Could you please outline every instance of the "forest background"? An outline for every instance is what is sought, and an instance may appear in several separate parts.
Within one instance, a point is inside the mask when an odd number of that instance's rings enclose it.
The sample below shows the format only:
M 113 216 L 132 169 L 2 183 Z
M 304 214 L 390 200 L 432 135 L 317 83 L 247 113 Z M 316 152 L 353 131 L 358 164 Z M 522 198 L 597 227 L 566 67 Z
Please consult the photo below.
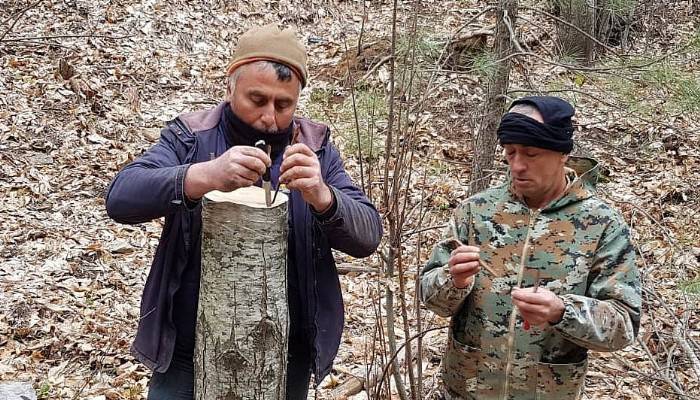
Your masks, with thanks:
M 377 204 L 385 218 L 386 237 L 377 255 L 361 260 L 337 254 L 346 308 L 346 328 L 334 371 L 311 396 L 322 398 L 425 398 L 435 385 L 448 321 L 422 309 L 415 296 L 415 278 L 455 206 L 480 184 L 499 182 L 506 171 L 499 148 L 491 153 L 479 140 L 493 141 L 492 121 L 509 101 L 527 93 L 562 95 L 576 106 L 576 154 L 595 157 L 604 167 L 598 193 L 622 212 L 634 235 L 644 287 L 644 314 L 639 338 L 632 347 L 616 353 L 593 353 L 584 398 L 649 399 L 700 398 L 700 314 L 697 307 L 700 290 L 700 173 L 700 3 L 696 1 L 611 0 L 588 2 L 582 11 L 570 12 L 576 0 L 527 1 L 425 0 L 420 1 L 216 0 L 96 0 L 0 0 L 0 287 L 0 382 L 29 381 L 40 399 L 144 399 L 149 372 L 128 354 L 139 315 L 140 296 L 163 220 L 134 226 L 118 225 L 106 217 L 103 195 L 114 174 L 158 140 L 160 128 L 178 113 L 212 107 L 224 96 L 224 71 L 238 35 L 253 25 L 272 22 L 295 27 L 309 52 L 310 85 L 303 91 L 299 114 L 328 123 L 351 174 Z

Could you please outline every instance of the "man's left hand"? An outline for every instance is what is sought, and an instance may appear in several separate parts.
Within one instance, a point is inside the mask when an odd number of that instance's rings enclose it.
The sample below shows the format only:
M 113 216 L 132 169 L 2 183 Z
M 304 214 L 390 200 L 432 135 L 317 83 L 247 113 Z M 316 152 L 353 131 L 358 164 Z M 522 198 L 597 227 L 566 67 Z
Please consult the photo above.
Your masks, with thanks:
M 536 292 L 531 288 L 514 288 L 511 294 L 514 306 L 517 306 L 522 317 L 532 325 L 543 325 L 547 323 L 556 323 L 560 321 L 563 315 L 565 308 L 563 301 L 554 293 L 546 289 L 540 287 Z
M 312 206 L 315 211 L 321 213 L 329 209 L 332 205 L 334 200 L 330 189 L 323 180 L 319 161 L 315 153 L 305 144 L 297 143 L 287 148 L 283 156 L 283 161 L 280 167 L 280 182 L 286 184 L 287 188 L 300 191 L 304 200 Z

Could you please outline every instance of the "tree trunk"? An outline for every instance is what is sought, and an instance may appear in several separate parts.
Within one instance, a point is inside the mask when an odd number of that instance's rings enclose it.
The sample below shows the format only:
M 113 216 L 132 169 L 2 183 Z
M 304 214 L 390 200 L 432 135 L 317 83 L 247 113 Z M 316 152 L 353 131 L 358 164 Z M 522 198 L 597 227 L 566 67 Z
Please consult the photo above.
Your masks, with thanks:
M 558 43 L 562 54 L 566 56 L 570 56 L 588 63 L 593 62 L 596 56 L 596 49 L 601 49 L 592 38 L 597 38 L 598 42 L 615 46 L 620 45 L 624 48 L 628 43 L 628 38 L 638 0 L 617 1 L 609 0 L 552 0 L 553 13 L 566 22 L 556 21 Z M 587 33 L 590 37 L 585 36 L 581 31 Z
M 498 19 L 496 26 L 496 33 L 493 51 L 495 58 L 500 61 L 496 66 L 495 71 L 489 78 L 488 89 L 479 130 L 474 141 L 470 193 L 474 194 L 488 187 L 490 180 L 487 173 L 493 166 L 497 139 L 496 131 L 505 107 L 505 98 L 508 88 L 512 59 L 507 57 L 513 53 L 513 45 L 507 23 L 516 33 L 517 5 L 517 0 L 499 0 Z
M 588 33 L 592 37 L 596 37 L 596 7 L 598 2 L 595 0 L 554 0 L 555 8 L 562 20 L 569 23 L 556 22 L 558 40 L 561 50 L 562 55 L 566 57 L 572 57 L 588 64 L 594 60 L 595 45 L 594 41 L 582 34 L 581 31 Z
M 601 42 L 615 46 L 619 45 L 624 49 L 629 45 L 628 41 L 632 23 L 634 19 L 634 15 L 638 4 L 638 0 L 627 0 L 623 2 L 608 0 L 595 0 L 595 37 Z
M 287 197 L 280 193 L 275 204 L 265 207 L 263 190 L 254 186 L 228 193 L 210 192 L 205 196 L 202 215 L 202 266 L 195 349 L 195 395 L 197 400 L 228 399 L 285 399 L 285 389 L 289 319 L 288 314 L 286 276 L 287 260 L 288 210 Z

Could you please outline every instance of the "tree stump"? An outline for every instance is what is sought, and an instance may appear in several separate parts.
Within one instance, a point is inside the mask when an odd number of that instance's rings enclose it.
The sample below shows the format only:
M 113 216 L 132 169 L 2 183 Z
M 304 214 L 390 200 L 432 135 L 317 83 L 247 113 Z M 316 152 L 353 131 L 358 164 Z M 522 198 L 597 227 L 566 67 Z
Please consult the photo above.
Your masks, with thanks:
M 264 191 L 256 186 L 225 193 L 214 191 L 204 196 L 202 216 L 202 266 L 195 346 L 195 396 L 197 400 L 230 399 L 285 399 L 285 390 L 289 321 L 287 301 L 287 264 L 288 208 L 287 197 L 279 192 L 275 204 L 268 208 L 265 204 Z

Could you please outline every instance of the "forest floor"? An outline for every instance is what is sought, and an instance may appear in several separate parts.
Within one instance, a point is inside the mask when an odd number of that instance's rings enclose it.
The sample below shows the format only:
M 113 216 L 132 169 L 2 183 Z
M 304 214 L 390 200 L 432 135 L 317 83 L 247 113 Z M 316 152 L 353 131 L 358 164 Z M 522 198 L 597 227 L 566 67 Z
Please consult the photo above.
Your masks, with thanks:
M 0 381 L 30 381 L 41 399 L 145 399 L 149 371 L 128 353 L 139 316 L 140 297 L 163 220 L 132 226 L 113 223 L 104 212 L 104 192 L 117 171 L 156 142 L 163 124 L 182 112 L 211 107 L 224 97 L 224 71 L 237 36 L 254 24 L 273 22 L 295 26 L 309 51 L 310 84 L 303 92 L 299 113 L 329 123 L 351 174 L 359 181 L 359 147 L 372 197 L 380 200 L 389 77 L 392 4 L 388 2 L 289 0 L 216 1 L 3 0 L 0 28 L 0 314 Z M 577 152 L 600 160 L 605 174 L 598 187 L 602 197 L 620 209 L 634 233 L 644 285 L 644 313 L 638 342 L 616 353 L 592 353 L 584 398 L 647 399 L 700 398 L 700 381 L 685 345 L 699 355 L 700 231 L 700 17 L 690 1 L 640 2 L 628 44 L 607 50 L 596 65 L 574 68 L 570 57 L 554 48 L 552 22 L 543 13 L 523 8 L 517 24 L 521 42 L 539 56 L 518 57 L 511 76 L 510 98 L 533 92 L 547 92 L 568 98 L 577 108 Z M 475 0 L 452 1 L 399 2 L 398 18 L 397 63 L 415 49 L 416 87 L 425 95 L 422 106 L 405 117 L 416 134 L 414 172 L 405 193 L 410 214 L 402 228 L 405 288 L 401 292 L 397 278 L 385 278 L 378 255 L 360 261 L 338 253 L 341 281 L 346 307 L 346 329 L 333 372 L 311 395 L 331 399 L 334 388 L 359 374 L 378 372 L 374 355 L 384 347 L 378 328 L 384 325 L 383 293 L 388 284 L 406 301 L 405 321 L 396 299 L 398 344 L 421 330 L 448 325 L 446 320 L 416 307 L 414 279 L 455 206 L 467 197 L 475 125 L 482 110 L 486 78 L 494 67 L 483 47 L 491 41 L 495 15 L 487 12 L 464 25 L 487 6 Z M 438 328 L 424 336 L 422 368 L 424 394 L 434 386 L 447 330 Z M 476 39 L 464 49 L 438 63 L 440 50 L 460 28 Z M 358 146 L 349 82 L 355 82 L 358 119 L 362 132 Z M 417 16 L 415 40 L 409 41 L 413 16 Z M 494 179 L 504 176 L 499 156 Z M 357 43 L 361 36 L 364 47 L 358 56 Z M 364 390 L 352 398 L 368 398 Z

